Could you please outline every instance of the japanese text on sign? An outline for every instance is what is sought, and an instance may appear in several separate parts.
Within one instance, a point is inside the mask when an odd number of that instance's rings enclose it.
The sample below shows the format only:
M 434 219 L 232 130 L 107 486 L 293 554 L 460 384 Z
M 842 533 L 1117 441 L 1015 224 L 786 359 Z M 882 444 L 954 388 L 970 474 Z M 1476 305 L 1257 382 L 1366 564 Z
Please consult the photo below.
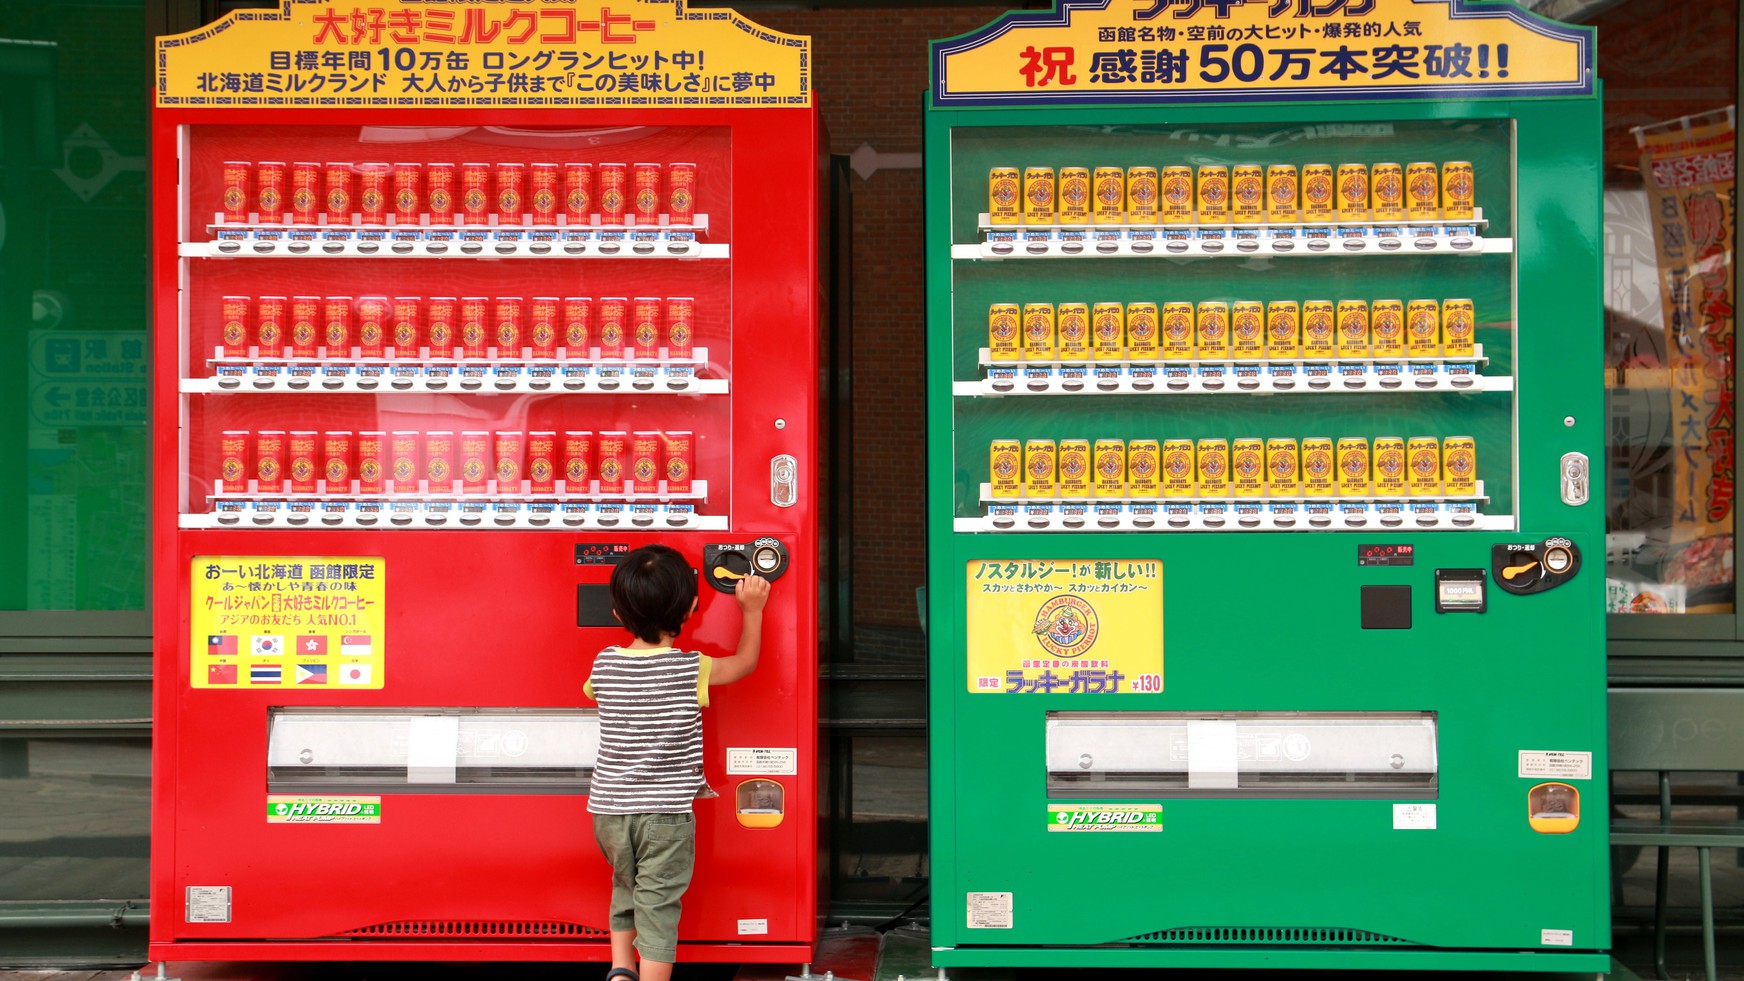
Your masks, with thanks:
M 373 557 L 198 556 L 191 563 L 190 685 L 197 688 L 384 687 L 385 560 Z
M 975 693 L 1104 694 L 1162 691 L 1162 563 L 1155 560 L 1099 560 L 1028 559 L 973 561 L 967 565 L 967 629 L 968 689 Z

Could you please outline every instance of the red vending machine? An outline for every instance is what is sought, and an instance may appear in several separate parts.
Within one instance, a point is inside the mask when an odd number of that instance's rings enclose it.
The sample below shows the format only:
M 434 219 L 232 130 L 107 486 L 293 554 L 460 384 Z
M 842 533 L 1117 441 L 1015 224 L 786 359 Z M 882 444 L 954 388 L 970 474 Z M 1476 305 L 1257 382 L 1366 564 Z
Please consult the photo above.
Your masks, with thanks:
M 705 713 L 706 777 L 719 798 L 698 800 L 698 870 L 680 922 L 680 960 L 808 962 L 818 920 L 816 484 L 820 126 L 809 83 L 809 41 L 669 0 L 288 0 L 158 42 L 154 124 L 156 663 L 151 957 L 155 960 L 607 960 L 609 872 L 593 843 L 586 794 L 599 727 L 581 686 L 600 647 L 629 639 L 612 620 L 604 587 L 617 557 L 645 542 L 675 546 L 698 571 L 701 601 L 680 643 L 730 654 L 739 630 L 732 585 L 754 569 L 773 581 L 758 672 L 716 695 Z

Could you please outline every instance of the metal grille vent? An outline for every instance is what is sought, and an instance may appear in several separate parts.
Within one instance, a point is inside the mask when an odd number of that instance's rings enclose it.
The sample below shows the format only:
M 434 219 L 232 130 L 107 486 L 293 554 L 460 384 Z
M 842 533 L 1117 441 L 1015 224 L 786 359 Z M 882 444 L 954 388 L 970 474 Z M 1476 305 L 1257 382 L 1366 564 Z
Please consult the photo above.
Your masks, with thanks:
M 1346 928 L 1306 927 L 1181 927 L 1144 934 L 1131 938 L 1130 942 L 1192 944 L 1359 945 L 1414 945 L 1411 941 L 1366 931 Z
M 609 932 L 598 928 L 572 923 L 551 921 L 459 920 L 413 920 L 381 923 L 342 932 L 341 936 L 365 938 L 399 937 L 446 938 L 606 938 Z

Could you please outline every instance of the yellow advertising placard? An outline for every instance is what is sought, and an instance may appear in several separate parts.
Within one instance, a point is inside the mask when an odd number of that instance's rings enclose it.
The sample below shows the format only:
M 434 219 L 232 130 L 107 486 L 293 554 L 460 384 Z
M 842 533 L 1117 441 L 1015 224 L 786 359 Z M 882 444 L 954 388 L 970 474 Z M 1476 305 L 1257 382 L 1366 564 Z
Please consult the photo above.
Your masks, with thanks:
M 967 684 L 971 693 L 1109 694 L 1163 690 L 1163 570 L 1161 561 L 1096 559 L 973 560 L 967 564 Z
M 379 557 L 255 556 L 195 556 L 191 562 L 190 685 L 196 688 L 381 689 L 384 685 L 385 641 L 385 560 Z
M 156 98 L 159 107 L 477 108 L 730 107 L 810 106 L 810 39 L 764 29 L 723 8 L 690 12 L 680 0 L 281 0 L 277 10 L 239 10 L 200 30 L 158 39 Z
M 976 32 L 932 45 L 935 107 L 1077 103 L 1507 97 L 1593 94 L 1593 29 L 1554 22 L 1509 4 L 1479 4 L 1456 0 L 1059 0 L 1053 11 L 1009 13 Z

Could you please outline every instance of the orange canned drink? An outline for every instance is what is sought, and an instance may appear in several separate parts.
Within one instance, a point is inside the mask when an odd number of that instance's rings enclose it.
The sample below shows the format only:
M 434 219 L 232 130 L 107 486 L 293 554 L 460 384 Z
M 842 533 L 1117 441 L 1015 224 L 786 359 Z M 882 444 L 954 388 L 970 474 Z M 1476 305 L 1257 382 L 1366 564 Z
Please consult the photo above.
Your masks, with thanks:
M 322 309 L 322 342 L 324 346 L 323 355 L 328 358 L 349 358 L 351 351 L 353 312 L 353 298 L 349 296 L 330 296 L 325 298 Z
M 1291 224 L 1300 220 L 1300 199 L 1298 173 L 1295 165 L 1279 164 L 1268 166 L 1266 174 L 1266 221 L 1273 224 Z
M 1025 167 L 1023 179 L 1024 209 L 1023 219 L 1025 224 L 1053 224 L 1056 220 L 1056 187 L 1054 170 L 1048 167 Z
M 456 224 L 469 225 L 485 225 L 489 223 L 489 216 L 492 210 L 492 166 L 487 163 L 472 162 L 460 164 L 460 190 L 455 218 Z
M 1407 304 L 1406 321 L 1406 350 L 1409 357 L 1435 357 L 1441 353 L 1440 338 L 1440 314 L 1438 302 L 1432 299 L 1413 299 Z
M 457 174 L 455 165 L 451 163 L 431 163 L 424 167 L 425 197 L 431 225 L 455 225 Z
M 317 358 L 321 334 L 322 298 L 314 296 L 294 296 L 291 301 L 289 336 L 291 344 L 291 358 Z
M 1199 439 L 1195 445 L 1197 488 L 1197 497 L 1224 497 L 1230 494 L 1229 477 L 1229 442 L 1222 439 Z
M 989 483 L 991 496 L 998 498 L 1015 498 L 1022 495 L 1024 470 L 1022 459 L 1022 446 L 1019 441 L 1011 439 L 999 439 L 991 442 L 989 461 Z
M 1451 497 L 1476 495 L 1476 472 L 1475 443 L 1471 437 L 1449 436 L 1442 440 L 1442 471 L 1445 495 Z
M 1402 497 L 1408 492 L 1406 444 L 1400 437 L 1375 437 L 1373 444 L 1373 466 L 1374 492 L 1376 496 L 1391 497 Z
M 222 165 L 221 188 L 221 206 L 223 221 L 227 223 L 246 223 L 249 218 L 249 207 L 251 203 L 253 164 L 247 161 L 225 161 Z
M 1090 171 L 1083 167 L 1061 167 L 1058 178 L 1058 199 L 1059 221 L 1066 224 L 1084 224 L 1090 222 L 1091 198 Z
M 1475 313 L 1473 301 L 1469 299 L 1444 299 L 1441 304 L 1442 346 L 1444 356 L 1452 357 L 1470 357 L 1474 355 Z
M 593 298 L 572 296 L 563 298 L 560 317 L 560 342 L 563 346 L 563 357 L 569 360 L 585 359 L 591 356 L 591 324 L 593 309 Z
M 658 297 L 637 297 L 633 300 L 631 311 L 630 344 L 632 348 L 626 356 L 638 358 L 654 358 L 658 356 L 662 319 L 662 299 Z
M 246 492 L 251 460 L 250 451 L 253 434 L 246 430 L 231 430 L 221 432 L 219 482 L 216 492 Z
M 1367 438 L 1355 437 L 1341 437 L 1337 442 L 1338 492 L 1341 497 L 1365 497 L 1370 494 L 1372 477 L 1370 462 L 1370 446 Z
M 1322 498 L 1335 496 L 1337 488 L 1336 478 L 1337 472 L 1333 443 L 1329 437 L 1306 437 L 1301 440 L 1300 451 L 1302 490 L 1303 497 Z
M 1127 303 L 1125 316 L 1127 345 L 1126 357 L 1130 360 L 1139 361 L 1156 360 L 1159 355 L 1159 318 L 1157 304 L 1147 301 Z
M 1356 359 L 1367 359 L 1371 352 L 1371 330 L 1369 304 L 1365 301 L 1358 299 L 1339 300 L 1336 310 L 1337 351 L 1339 358 Z
M 1311 359 L 1323 359 L 1335 357 L 1337 349 L 1335 306 L 1331 301 L 1319 300 L 1309 300 L 1302 303 L 1302 356 Z
M 1098 439 L 1092 449 L 1093 495 L 1100 498 L 1116 498 L 1124 496 L 1126 477 L 1126 443 L 1121 439 Z
M 562 451 L 562 474 L 564 482 L 564 493 L 571 495 L 592 493 L 593 482 L 596 478 L 595 434 L 590 431 L 571 431 L 564 432 Z
M 624 297 L 601 297 L 596 305 L 597 323 L 596 331 L 600 358 L 621 359 L 626 358 L 626 341 L 629 317 L 629 300 Z
M 1057 450 L 1053 440 L 1043 439 L 1027 440 L 1024 448 L 1025 494 L 1029 497 L 1053 497 L 1057 495 Z
M 527 198 L 530 223 L 537 226 L 551 226 L 556 224 L 562 201 L 562 190 L 560 169 L 556 163 L 536 162 L 528 166 L 528 191 Z
M 1289 360 L 1301 355 L 1301 334 L 1300 311 L 1296 302 L 1287 299 L 1268 302 L 1266 337 L 1267 357 L 1274 360 Z
M 425 434 L 423 442 L 423 474 L 427 492 L 433 494 L 452 494 L 455 469 L 455 440 L 453 431 L 433 431 Z
M 691 297 L 668 297 L 665 306 L 665 329 L 666 347 L 665 358 L 676 360 L 688 360 L 692 358 L 695 332 L 695 300 Z
M 1087 439 L 1061 439 L 1057 448 L 1057 468 L 1058 496 L 1070 498 L 1084 498 L 1090 496 L 1092 467 L 1091 444 Z
M 457 326 L 462 358 L 481 359 L 488 357 L 489 339 L 489 297 L 461 297 L 459 302 Z
M 533 494 L 554 494 L 556 490 L 556 480 L 559 472 L 559 457 L 555 431 L 533 431 L 528 434 L 526 471 L 528 478 L 529 492 Z
M 628 165 L 621 163 L 600 163 L 596 169 L 598 189 L 598 208 L 602 223 L 609 225 L 623 225 L 631 194 L 630 178 Z
M 1384 162 L 1373 165 L 1370 181 L 1373 218 L 1377 221 L 1402 221 L 1405 217 L 1404 171 L 1398 163 Z
M 392 206 L 395 225 L 418 225 L 422 208 L 422 166 L 417 163 L 400 162 L 392 164 L 391 179 Z
M 1092 176 L 1092 196 L 1094 203 L 1093 217 L 1096 224 L 1119 224 L 1125 221 L 1125 202 L 1126 194 L 1124 173 L 1120 167 L 1096 167 Z
M 280 296 L 261 296 L 256 307 L 255 330 L 255 341 L 258 347 L 258 356 L 265 358 L 279 358 L 283 356 L 287 316 L 287 298 Z
M 1441 181 L 1443 216 L 1449 220 L 1472 220 L 1475 216 L 1475 174 L 1472 164 L 1467 161 L 1450 161 L 1442 164 Z
M 1337 186 L 1336 197 L 1339 221 L 1358 222 L 1368 221 L 1370 212 L 1370 176 L 1368 167 L 1361 163 L 1344 163 L 1339 165 L 1336 178 Z
M 496 431 L 493 437 L 495 493 L 519 495 L 522 491 L 523 462 L 526 451 L 526 433 L 519 431 Z
M 328 494 L 350 494 L 352 485 L 354 441 L 352 431 L 328 431 L 322 434 L 322 461 L 321 466 L 324 492 Z
M 356 471 L 358 479 L 358 493 L 372 495 L 385 493 L 389 465 L 387 438 L 385 431 L 363 431 L 358 433 L 356 460 Z
M 694 223 L 697 191 L 697 173 L 695 164 L 688 162 L 675 162 L 667 166 L 667 183 L 666 204 L 669 223 L 676 225 L 689 225 Z
M 989 171 L 989 221 L 993 224 L 1017 224 L 1021 221 L 1023 209 L 1022 180 L 1017 168 L 1009 166 L 994 166 Z
M 1438 496 L 1441 492 L 1442 466 L 1440 443 L 1436 437 L 1411 437 L 1406 444 L 1408 493 L 1413 497 Z
M 324 211 L 321 192 L 321 165 L 316 162 L 292 162 L 289 172 L 289 211 L 291 223 L 302 225 L 317 224 L 320 216 Z
M 1264 356 L 1267 337 L 1267 319 L 1263 303 L 1256 301 L 1237 301 L 1231 305 L 1230 326 L 1230 347 L 1232 356 L 1238 360 L 1257 360 Z
M 415 431 L 392 431 L 389 443 L 389 473 L 392 491 L 397 494 L 417 493 L 420 488 L 421 458 L 421 436 Z
M 1265 443 L 1261 438 L 1236 438 L 1232 441 L 1230 455 L 1231 490 L 1235 497 L 1264 497 L 1266 487 L 1267 465 Z
M 254 461 L 255 491 L 261 493 L 279 493 L 283 491 L 285 474 L 284 460 L 285 446 L 285 432 L 277 430 L 261 430 L 254 435 Z
M 1336 198 L 1334 172 L 1329 164 L 1307 164 L 1302 167 L 1301 182 L 1302 215 L 1305 222 L 1325 222 L 1333 219 L 1336 211 Z
M 1300 467 L 1300 457 L 1297 442 L 1292 438 L 1271 438 L 1266 441 L 1267 490 L 1272 497 L 1295 497 L 1301 494 Z
M 1154 439 L 1135 439 L 1127 443 L 1127 491 L 1130 496 L 1136 498 L 1153 498 L 1158 496 L 1160 491 L 1161 451 L 1158 441 Z M 1187 468 L 1191 472 L 1191 460 Z
M 368 225 L 385 225 L 391 197 L 390 179 L 392 170 L 387 162 L 363 162 L 356 165 L 358 177 L 358 190 L 357 201 L 361 223 Z
M 318 491 L 318 482 L 321 475 L 320 456 L 320 434 L 313 431 L 291 431 L 288 435 L 287 465 L 286 470 L 289 481 L 289 491 L 294 494 L 312 494 Z
M 1193 497 L 1197 471 L 1194 444 L 1191 439 L 1168 439 L 1161 442 L 1160 473 L 1160 492 L 1162 497 Z M 1134 492 L 1136 497 L 1138 491 L 1135 485 Z
M 456 297 L 439 296 L 429 298 L 426 307 L 425 332 L 430 357 L 446 359 L 454 357 L 459 321 L 459 301 Z
M 1164 223 L 1178 224 L 1191 222 L 1193 218 L 1194 202 L 1194 182 L 1192 168 L 1185 166 L 1164 166 L 1160 172 L 1160 185 L 1161 201 L 1160 220 Z
M 1411 162 L 1405 168 L 1405 200 L 1408 219 L 1416 221 L 1436 220 L 1440 218 L 1439 181 L 1437 165 L 1432 162 Z
M 1230 173 L 1228 167 L 1209 165 L 1198 167 L 1197 176 L 1197 198 L 1198 222 L 1202 224 L 1223 224 L 1229 222 L 1230 202 Z
M 988 342 L 989 358 L 994 361 L 1011 361 L 1020 360 L 1023 352 L 1022 337 L 1022 316 L 1020 307 L 1014 303 L 994 303 L 989 306 L 988 321 Z
M 1125 355 L 1125 322 L 1124 309 L 1119 302 L 1102 301 L 1092 305 L 1091 316 L 1092 351 L 1095 360 L 1121 360 Z
M 420 297 L 395 297 L 393 301 L 391 339 L 395 358 L 417 358 L 421 356 L 421 311 L 422 301 Z
M 670 494 L 692 494 L 695 465 L 695 436 L 693 431 L 670 431 L 662 434 L 663 460 L 663 471 L 666 483 L 665 491 Z
M 501 225 L 520 225 L 524 221 L 526 194 L 526 166 L 520 163 L 498 162 L 494 169 L 495 194 L 494 198 L 497 223 Z
M 258 222 L 265 224 L 284 223 L 287 198 L 287 180 L 286 165 L 282 162 L 260 162 L 255 169 L 255 202 Z
M 1198 304 L 1195 329 L 1197 357 L 1202 360 L 1227 360 L 1230 355 L 1229 308 L 1227 303 L 1219 301 L 1205 301 Z
M 1090 309 L 1087 304 L 1079 302 L 1060 303 L 1057 308 L 1056 325 L 1058 342 L 1057 357 L 1063 361 L 1087 361 L 1091 355 Z
M 590 163 L 568 162 L 563 165 L 563 212 L 566 225 L 588 225 L 594 207 L 594 168 Z
M 1265 216 L 1265 194 L 1266 182 L 1263 168 L 1257 165 L 1248 164 L 1233 166 L 1230 191 L 1232 220 L 1237 223 L 1261 223 Z
M 1161 309 L 1160 352 L 1163 359 L 1177 361 L 1193 359 L 1195 326 L 1193 304 L 1189 302 L 1171 301 L 1163 304 Z
M 531 357 L 535 359 L 556 359 L 560 335 L 560 300 L 556 297 L 533 297 L 530 303 L 528 334 L 531 347 Z
M 249 354 L 250 331 L 249 316 L 253 298 L 246 296 L 224 296 L 221 301 L 220 338 L 223 355 L 227 357 L 245 357 Z
M 1056 350 L 1056 330 L 1055 307 L 1050 303 L 1026 303 L 1023 308 L 1023 348 L 1025 361 L 1048 361 L 1054 359 Z
M 1403 358 L 1406 350 L 1405 312 L 1402 301 L 1395 299 L 1382 299 L 1373 301 L 1370 317 L 1372 340 L 1372 355 L 1377 358 Z
M 360 357 L 378 359 L 386 357 L 386 341 L 391 311 L 389 301 L 383 297 L 372 296 L 359 298 L 356 305 L 356 332 Z
M 491 460 L 490 433 L 481 429 L 467 429 L 460 434 L 460 493 L 465 494 L 481 494 L 490 490 L 490 468 Z
M 493 306 L 494 315 L 492 319 L 494 347 L 494 357 L 517 360 L 523 354 L 523 297 L 496 297 Z
M 658 163 L 640 162 L 632 165 L 631 180 L 631 213 L 636 225 L 654 225 L 658 223 L 662 201 L 662 166 Z
M 1160 195 L 1160 182 L 1157 169 L 1149 166 L 1137 166 L 1126 169 L 1126 201 L 1127 221 L 1133 223 L 1157 223 L 1158 211 Z

